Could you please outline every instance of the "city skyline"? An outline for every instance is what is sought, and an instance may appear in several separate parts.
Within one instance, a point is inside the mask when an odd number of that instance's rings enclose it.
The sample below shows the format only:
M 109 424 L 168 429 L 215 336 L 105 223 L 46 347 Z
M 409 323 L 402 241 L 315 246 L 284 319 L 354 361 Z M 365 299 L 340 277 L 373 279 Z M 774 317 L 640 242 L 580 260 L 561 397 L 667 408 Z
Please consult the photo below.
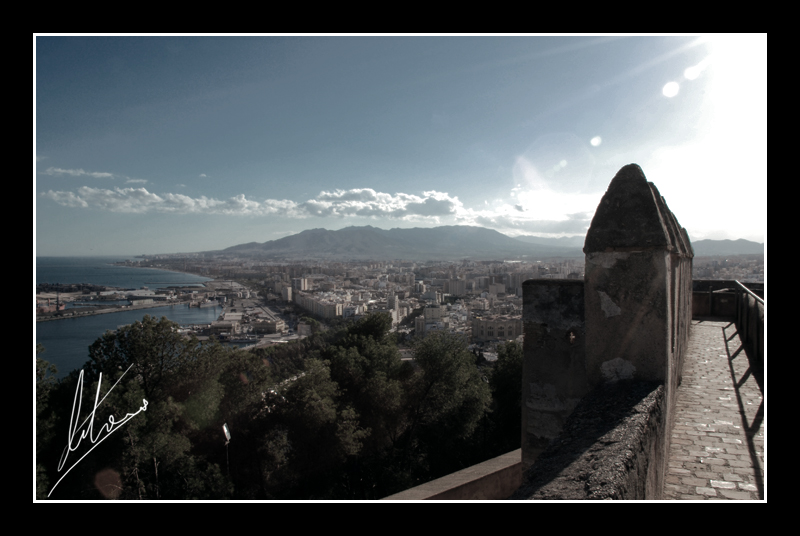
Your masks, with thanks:
M 309 229 L 371 225 L 379 228 L 478 225 L 512 235 L 570 236 L 583 235 L 609 182 L 619 168 L 634 161 L 656 185 L 691 238 L 766 240 L 766 35 L 708 36 L 198 36 L 43 36 L 35 36 L 35 134 L 34 195 L 36 255 L 98 255 L 193 252 L 277 239 Z M 729 207 L 748 201 L 747 219 Z

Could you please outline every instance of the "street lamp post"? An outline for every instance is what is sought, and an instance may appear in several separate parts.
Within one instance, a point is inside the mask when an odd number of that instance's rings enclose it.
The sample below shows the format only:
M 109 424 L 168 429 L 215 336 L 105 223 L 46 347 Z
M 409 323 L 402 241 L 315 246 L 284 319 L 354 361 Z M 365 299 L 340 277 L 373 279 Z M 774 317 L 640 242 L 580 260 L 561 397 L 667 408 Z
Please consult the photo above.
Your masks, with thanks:
M 223 431 L 226 439 L 225 443 L 226 449 L 226 464 L 228 476 L 229 476 L 229 466 L 228 449 L 228 445 L 230 442 L 231 437 L 229 429 L 226 422 L 223 425 Z

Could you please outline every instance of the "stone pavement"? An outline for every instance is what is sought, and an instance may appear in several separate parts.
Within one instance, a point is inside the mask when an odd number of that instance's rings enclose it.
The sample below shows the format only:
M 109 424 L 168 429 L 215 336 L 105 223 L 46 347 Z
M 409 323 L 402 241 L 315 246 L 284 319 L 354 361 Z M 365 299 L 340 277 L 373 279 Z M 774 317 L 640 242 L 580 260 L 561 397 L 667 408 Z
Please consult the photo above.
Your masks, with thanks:
M 765 433 L 763 383 L 763 375 L 758 366 L 750 367 L 750 360 L 743 348 L 734 323 L 729 321 L 692 320 L 689 348 L 678 393 L 663 499 L 678 499 L 699 500 L 720 499 L 765 500 L 766 496 L 764 480 L 764 439 Z

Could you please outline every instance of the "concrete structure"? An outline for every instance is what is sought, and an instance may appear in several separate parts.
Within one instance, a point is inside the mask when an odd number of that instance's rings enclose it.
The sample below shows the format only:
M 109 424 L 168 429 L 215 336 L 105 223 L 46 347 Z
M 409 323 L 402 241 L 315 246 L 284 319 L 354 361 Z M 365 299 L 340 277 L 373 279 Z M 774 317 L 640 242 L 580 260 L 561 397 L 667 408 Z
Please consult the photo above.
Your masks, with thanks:
M 212 322 L 209 328 L 209 334 L 218 336 L 220 335 L 227 334 L 231 335 L 240 333 L 240 325 L 238 321 L 222 320 Z
M 432 331 L 440 331 L 449 329 L 450 323 L 446 308 L 441 307 L 438 303 L 424 307 L 423 314 L 415 318 L 415 335 L 419 337 L 423 337 Z
M 61 311 L 65 309 L 65 304 L 57 302 L 57 300 L 52 298 L 40 299 L 37 298 L 36 303 L 36 313 L 39 314 L 50 313 L 58 311 Z
M 450 280 L 448 283 L 448 290 L 449 294 L 457 296 L 466 296 L 467 290 L 466 281 L 462 280 Z
M 520 451 L 516 450 L 457 472 L 385 498 L 381 500 L 493 500 L 507 497 L 517 489 L 521 482 L 521 472 Z
M 251 323 L 251 328 L 254 333 L 261 334 L 267 334 L 282 333 L 286 328 L 284 320 L 277 319 L 275 320 L 260 320 Z
M 344 304 L 339 302 L 333 302 L 327 299 L 303 293 L 298 293 L 294 300 L 297 305 L 310 312 L 323 318 L 333 318 L 342 316 Z
M 506 315 L 490 315 L 490 316 L 475 318 L 472 319 L 472 342 L 483 342 L 493 340 L 513 340 L 523 333 L 522 325 L 523 327 L 522 319 L 513 317 Z
M 156 301 L 152 295 L 147 297 L 143 296 L 130 296 L 128 299 L 131 305 L 135 306 L 140 305 L 152 304 Z
M 292 281 L 292 287 L 295 292 L 306 291 L 309 289 L 308 278 L 293 278 Z
M 494 295 L 503 294 L 506 292 L 506 287 L 504 284 L 500 283 L 496 283 L 488 285 L 488 292 L 491 294 L 496 294 Z

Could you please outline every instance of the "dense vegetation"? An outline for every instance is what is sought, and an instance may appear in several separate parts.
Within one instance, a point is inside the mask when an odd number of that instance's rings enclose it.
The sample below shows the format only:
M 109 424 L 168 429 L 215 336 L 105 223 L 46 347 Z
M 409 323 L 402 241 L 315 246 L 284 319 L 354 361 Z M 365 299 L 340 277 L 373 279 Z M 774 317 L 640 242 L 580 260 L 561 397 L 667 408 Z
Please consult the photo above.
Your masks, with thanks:
M 521 346 L 512 342 L 503 346 L 493 367 L 468 350 L 462 337 L 438 332 L 415 342 L 415 362 L 401 361 L 388 314 L 374 314 L 358 321 L 317 333 L 300 341 L 256 351 L 242 351 L 182 336 L 171 321 L 149 317 L 100 338 L 91 346 L 83 374 L 83 395 L 80 422 L 90 413 L 101 377 L 100 399 L 94 423 L 95 450 L 80 459 L 93 444 L 85 437 L 59 473 L 56 466 L 67 444 L 71 410 L 81 375 L 76 372 L 59 382 L 53 380 L 52 367 L 37 357 L 37 497 L 44 499 L 57 482 L 50 499 L 378 499 L 520 447 Z M 116 421 L 140 411 L 110 434 L 100 428 L 113 416 Z M 223 423 L 230 429 L 231 441 L 226 445 Z M 74 447 L 80 438 L 80 430 L 71 442 Z

